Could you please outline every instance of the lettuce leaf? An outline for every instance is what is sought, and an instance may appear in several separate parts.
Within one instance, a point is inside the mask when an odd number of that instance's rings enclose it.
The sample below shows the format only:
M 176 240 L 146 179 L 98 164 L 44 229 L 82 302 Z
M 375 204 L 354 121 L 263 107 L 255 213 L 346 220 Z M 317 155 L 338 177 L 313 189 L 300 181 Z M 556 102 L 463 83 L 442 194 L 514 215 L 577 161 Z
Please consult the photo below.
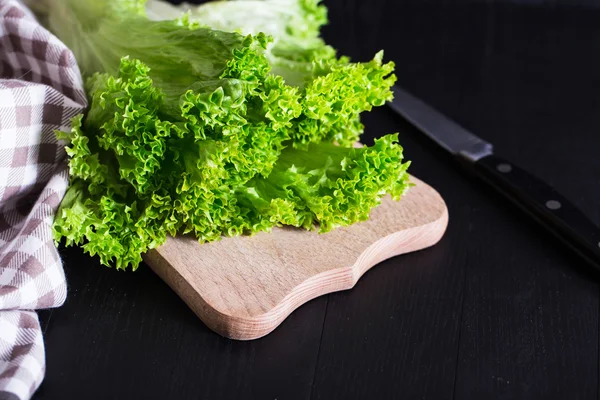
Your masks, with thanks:
M 317 0 L 250 0 L 212 1 L 199 5 L 193 5 L 186 3 L 176 6 L 162 0 L 150 0 L 146 7 L 149 17 L 156 20 L 177 18 L 186 12 L 190 19 L 208 27 L 218 30 L 256 35 L 262 32 L 274 38 L 266 54 L 274 73 L 283 76 L 288 84 L 302 86 L 306 79 L 310 80 L 313 70 L 312 62 L 316 60 L 325 61 L 334 61 L 337 53 L 320 38 L 320 28 L 327 23 L 327 9 Z
M 146 6 L 149 17 L 155 20 L 185 17 L 203 26 L 224 31 L 255 35 L 263 33 L 273 38 L 272 42 L 267 43 L 265 55 L 269 62 L 272 73 L 283 77 L 287 84 L 303 88 L 301 99 L 303 112 L 299 124 L 299 129 L 294 136 L 296 146 L 305 145 L 313 141 L 334 141 L 340 144 L 349 145 L 358 140 L 364 129 L 359 115 L 392 99 L 391 88 L 397 79 L 392 73 L 395 66 L 393 62 L 383 63 L 383 52 L 376 53 L 372 61 L 364 63 L 351 63 L 348 57 L 337 57 L 335 50 L 324 42 L 320 35 L 320 28 L 328 23 L 327 10 L 320 0 L 224 0 L 210 1 L 200 5 L 182 4 L 178 6 L 172 5 L 163 0 L 150 0 Z

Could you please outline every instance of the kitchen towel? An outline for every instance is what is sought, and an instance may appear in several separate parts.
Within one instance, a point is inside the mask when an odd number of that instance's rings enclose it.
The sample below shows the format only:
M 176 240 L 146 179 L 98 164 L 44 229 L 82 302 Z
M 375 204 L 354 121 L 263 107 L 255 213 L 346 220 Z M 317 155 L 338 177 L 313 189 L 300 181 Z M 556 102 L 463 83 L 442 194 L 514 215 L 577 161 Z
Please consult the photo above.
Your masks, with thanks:
M 61 260 L 52 238 L 51 223 L 68 185 L 67 161 L 63 143 L 56 140 L 55 130 L 68 131 L 72 117 L 83 111 L 87 105 L 79 70 L 73 55 L 67 47 L 40 25 L 30 11 L 18 0 L 0 0 L 0 399 L 30 399 L 41 383 L 45 373 L 45 353 L 42 333 L 36 310 L 61 306 L 65 300 L 67 288 Z

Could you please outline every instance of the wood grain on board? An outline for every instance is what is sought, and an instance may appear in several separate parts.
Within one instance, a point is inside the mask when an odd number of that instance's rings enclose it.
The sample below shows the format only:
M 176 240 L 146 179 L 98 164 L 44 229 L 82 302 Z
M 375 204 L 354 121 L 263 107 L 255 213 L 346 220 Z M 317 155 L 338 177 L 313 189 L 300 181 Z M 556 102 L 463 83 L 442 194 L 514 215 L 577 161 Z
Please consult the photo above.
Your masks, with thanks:
M 342 290 L 351 289 L 365 272 L 385 259 L 431 246 L 439 241 L 447 228 L 448 214 L 444 200 L 433 188 L 416 178 L 412 177 L 413 186 L 400 202 L 385 198 L 381 205 L 373 210 L 369 220 L 346 228 L 339 228 L 325 234 L 292 228 L 276 228 L 272 232 L 224 239 L 220 241 L 201 245 L 192 237 L 169 238 L 163 246 L 148 253 L 144 261 L 174 290 L 210 329 L 228 338 L 247 340 L 261 337 L 271 332 L 293 311 L 303 304 L 321 295 Z

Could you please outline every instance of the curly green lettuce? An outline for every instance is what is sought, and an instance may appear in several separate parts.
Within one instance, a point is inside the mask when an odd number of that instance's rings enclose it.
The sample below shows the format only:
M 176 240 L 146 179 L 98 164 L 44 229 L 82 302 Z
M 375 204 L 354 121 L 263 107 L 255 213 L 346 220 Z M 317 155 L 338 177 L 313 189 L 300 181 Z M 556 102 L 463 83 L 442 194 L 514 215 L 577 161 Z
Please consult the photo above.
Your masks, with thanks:
M 85 77 L 90 106 L 86 114 L 74 118 L 71 131 L 59 135 L 67 144 L 71 184 L 54 221 L 55 240 L 79 246 L 105 264 L 121 269 L 138 267 L 144 253 L 164 243 L 168 235 L 193 234 L 201 243 L 217 240 L 225 236 L 249 235 L 284 225 L 323 232 L 365 220 L 386 195 L 399 200 L 409 186 L 406 161 L 396 135 L 386 135 L 370 147 L 352 148 L 363 129 L 358 116 L 392 98 L 390 88 L 395 79 L 392 63 L 383 63 L 381 52 L 368 63 L 350 63 L 346 58 L 314 57 L 296 61 L 310 66 L 310 73 L 304 76 L 302 85 L 290 84 L 285 75 L 276 74 L 270 50 L 277 40 L 263 32 L 247 33 L 217 30 L 190 19 L 190 14 L 159 21 L 148 20 L 140 0 L 77 0 L 77 7 L 68 8 L 76 0 L 45 0 L 59 5 L 45 16 L 56 35 L 73 49 Z M 323 21 L 319 7 L 301 18 L 316 20 L 311 32 L 293 33 L 294 41 L 303 36 L 322 44 L 314 33 Z M 90 13 L 101 3 L 95 19 L 90 14 L 78 19 L 80 10 Z M 68 16 L 71 26 L 62 26 Z

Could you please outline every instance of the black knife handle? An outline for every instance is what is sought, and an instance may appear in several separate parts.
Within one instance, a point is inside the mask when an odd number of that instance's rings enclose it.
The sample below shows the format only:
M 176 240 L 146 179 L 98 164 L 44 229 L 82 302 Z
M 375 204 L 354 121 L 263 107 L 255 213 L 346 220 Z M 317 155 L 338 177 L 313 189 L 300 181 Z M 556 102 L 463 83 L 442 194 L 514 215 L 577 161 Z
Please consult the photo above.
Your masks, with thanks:
M 533 217 L 547 229 L 574 250 L 582 256 L 598 270 L 600 270 L 600 229 L 567 199 L 547 184 L 509 161 L 495 155 L 488 155 L 470 164 L 476 173 L 518 206 Z

